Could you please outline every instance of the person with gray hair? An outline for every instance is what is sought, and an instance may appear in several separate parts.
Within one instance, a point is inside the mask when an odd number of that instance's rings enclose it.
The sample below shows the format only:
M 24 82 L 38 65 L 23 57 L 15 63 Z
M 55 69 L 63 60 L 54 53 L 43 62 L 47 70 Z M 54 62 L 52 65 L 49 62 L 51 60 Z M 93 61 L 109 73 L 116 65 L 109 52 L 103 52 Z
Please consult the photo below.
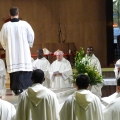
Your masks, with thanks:
M 72 68 L 70 62 L 63 57 L 64 53 L 61 51 L 59 50 L 55 52 L 56 58 L 57 58 L 51 65 L 49 70 L 51 83 L 52 86 L 51 87 L 56 89 L 57 87 L 57 89 L 62 88 L 70 87 L 71 85 L 72 70 Z
M 25 21 L 21 20 L 19 20 L 19 9 L 16 7 L 11 7 L 9 13 L 10 13 L 11 21 L 7 22 L 8 23 L 3 24 L 0 35 L 0 40 L 1 44 L 5 51 L 6 55 L 7 72 L 10 74 L 10 88 L 16 95 L 20 94 L 23 90 L 32 85 L 31 79 L 32 71 L 31 55 L 30 51 L 30 47 L 34 46 L 33 45 L 34 39 L 34 32 L 30 24 Z

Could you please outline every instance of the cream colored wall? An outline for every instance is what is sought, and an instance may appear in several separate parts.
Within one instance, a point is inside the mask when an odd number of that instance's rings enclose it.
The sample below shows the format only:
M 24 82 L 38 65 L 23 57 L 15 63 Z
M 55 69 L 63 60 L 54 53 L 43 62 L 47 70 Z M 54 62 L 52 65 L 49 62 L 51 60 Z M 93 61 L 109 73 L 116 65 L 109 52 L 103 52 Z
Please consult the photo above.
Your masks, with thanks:
M 80 45 L 86 49 L 87 46 L 93 46 L 95 51 L 95 55 L 99 58 L 103 68 L 107 65 L 106 60 L 107 62 L 106 35 L 106 18 L 105 9 L 106 11 L 105 4 L 105 0 L 53 0 L 1 0 L 0 3 L 0 18 L 1 18 L 0 22 L 0 26 L 2 27 L 3 21 L 3 19 L 9 16 L 8 12 L 10 7 L 13 6 L 17 6 L 20 10 L 20 17 L 24 20 L 28 21 L 31 25 L 33 28 L 35 32 L 35 43 L 33 44 L 45 43 L 49 43 L 53 42 L 57 43 L 58 41 L 58 31 L 59 23 L 61 24 L 62 36 L 64 40 L 65 38 L 65 42 L 73 42 L 76 44 L 76 48 L 79 49 Z

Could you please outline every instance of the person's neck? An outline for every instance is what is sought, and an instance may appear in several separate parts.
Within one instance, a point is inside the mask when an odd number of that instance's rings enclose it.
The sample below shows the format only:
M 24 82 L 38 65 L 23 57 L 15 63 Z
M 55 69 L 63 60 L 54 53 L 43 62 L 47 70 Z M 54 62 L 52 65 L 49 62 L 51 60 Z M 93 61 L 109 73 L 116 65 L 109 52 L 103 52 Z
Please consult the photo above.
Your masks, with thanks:
M 38 59 L 42 59 L 44 57 L 42 56 L 43 57 L 38 57 Z
M 11 16 L 11 20 L 12 19 L 14 18 L 19 19 L 18 15 L 14 16 Z

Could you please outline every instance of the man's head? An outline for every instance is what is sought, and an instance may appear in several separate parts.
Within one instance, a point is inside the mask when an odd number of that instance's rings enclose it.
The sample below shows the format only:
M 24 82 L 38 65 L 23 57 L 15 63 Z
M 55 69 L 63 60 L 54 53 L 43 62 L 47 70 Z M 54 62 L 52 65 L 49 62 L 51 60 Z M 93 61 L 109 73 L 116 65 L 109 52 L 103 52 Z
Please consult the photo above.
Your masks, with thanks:
M 19 13 L 19 9 L 16 7 L 11 7 L 10 10 L 10 15 L 12 18 L 17 17 L 18 17 Z
M 120 93 L 120 78 L 118 78 L 117 81 L 116 91 L 119 93 Z
M 42 58 L 44 53 L 42 49 L 38 49 L 40 50 L 37 50 L 37 58 L 40 59 Z
M 31 78 L 34 84 L 37 83 L 43 84 L 41 83 L 43 83 L 45 79 L 44 78 L 44 72 L 42 70 L 38 69 L 37 69 L 33 71 L 32 76 Z
M 63 58 L 64 53 L 61 51 L 57 51 L 56 53 L 56 57 L 58 61 L 61 61 Z
M 90 79 L 87 75 L 83 74 L 81 74 L 77 76 L 76 81 L 76 85 L 78 90 L 83 89 L 87 89 L 89 87 L 90 83 Z
M 87 50 L 87 54 L 88 56 L 92 56 L 93 52 L 93 47 L 88 47 Z

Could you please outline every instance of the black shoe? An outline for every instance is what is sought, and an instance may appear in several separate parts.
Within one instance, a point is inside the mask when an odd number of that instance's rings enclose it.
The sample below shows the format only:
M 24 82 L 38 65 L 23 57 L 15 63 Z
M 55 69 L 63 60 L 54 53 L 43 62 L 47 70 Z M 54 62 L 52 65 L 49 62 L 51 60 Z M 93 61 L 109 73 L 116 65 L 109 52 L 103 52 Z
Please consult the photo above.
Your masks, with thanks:
M 16 94 L 14 95 L 18 95 L 23 92 L 22 88 L 21 90 L 14 90 L 12 91 Z

